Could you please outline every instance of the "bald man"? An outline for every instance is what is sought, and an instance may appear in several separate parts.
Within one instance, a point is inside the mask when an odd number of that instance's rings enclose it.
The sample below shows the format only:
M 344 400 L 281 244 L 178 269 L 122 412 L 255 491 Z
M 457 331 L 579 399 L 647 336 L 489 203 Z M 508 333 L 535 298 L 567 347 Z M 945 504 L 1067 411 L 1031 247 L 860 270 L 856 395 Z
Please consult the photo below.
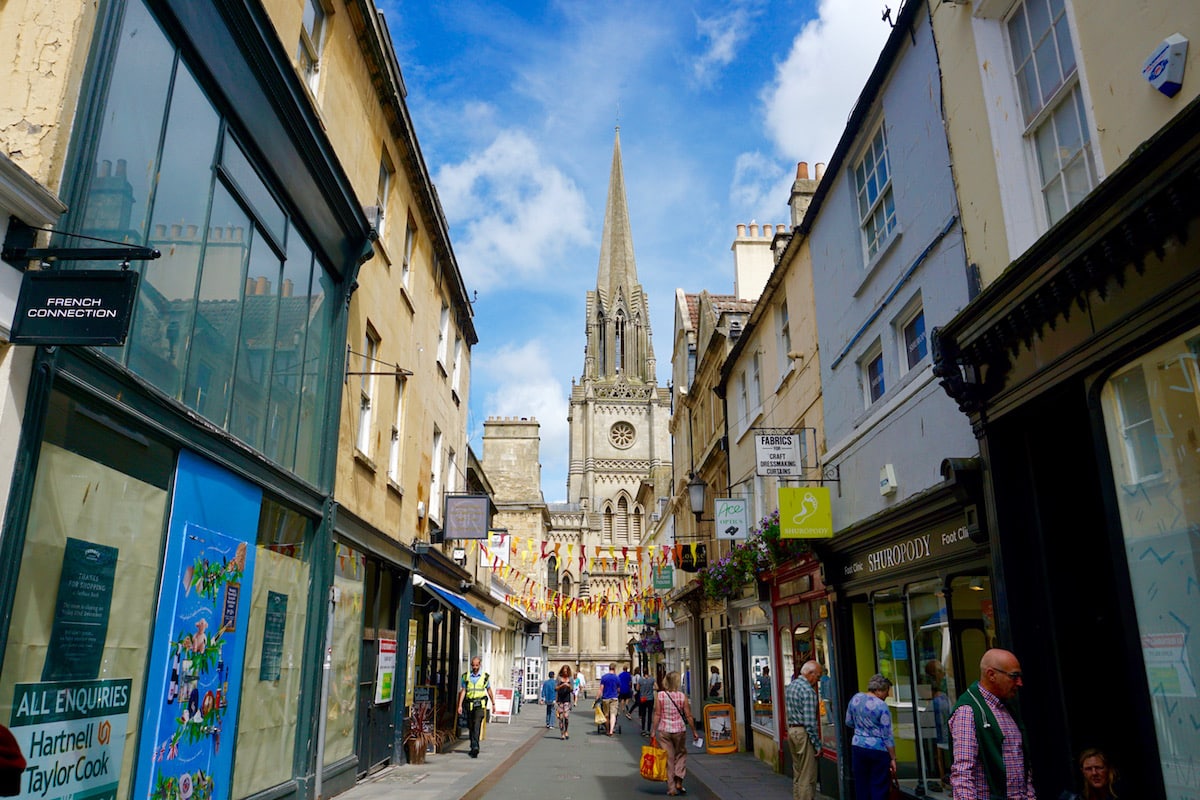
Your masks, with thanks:
M 798 673 L 784 690 L 788 742 L 793 762 L 793 800 L 814 800 L 817 777 L 817 759 L 821 749 L 821 742 L 819 726 L 819 697 L 816 686 L 824 670 L 818 662 L 811 660 L 803 665 Z
M 1022 800 L 1036 799 L 1026 754 L 1024 731 L 1016 701 L 1017 692 L 1023 681 L 1020 663 L 1012 651 L 993 649 L 986 652 L 980 661 L 980 678 L 961 695 L 949 722 L 953 748 L 953 760 L 950 777 L 954 800 L 989 800 L 994 797 Z

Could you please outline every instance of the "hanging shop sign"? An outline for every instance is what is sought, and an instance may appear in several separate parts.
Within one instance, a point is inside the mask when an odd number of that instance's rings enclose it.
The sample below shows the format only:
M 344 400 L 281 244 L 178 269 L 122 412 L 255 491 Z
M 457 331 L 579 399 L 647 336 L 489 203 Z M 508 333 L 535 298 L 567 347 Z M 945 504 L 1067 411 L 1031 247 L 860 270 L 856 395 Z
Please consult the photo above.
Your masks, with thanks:
M 696 572 L 708 566 L 706 544 L 691 544 L 681 546 L 680 562 L 679 566 L 682 571 L 689 572 Z
M 747 538 L 749 533 L 749 505 L 747 500 L 743 498 L 714 498 L 714 514 L 716 538 L 725 540 L 742 539 Z
M 131 270 L 26 270 L 24 274 L 11 330 L 10 343 L 24 345 L 65 345 L 120 346 L 126 342 L 138 281 L 138 273 Z
M 832 538 L 833 534 L 832 509 L 830 491 L 827 487 L 779 487 L 778 492 L 780 515 L 780 537 L 785 539 L 792 538 Z
M 673 566 L 666 564 L 653 567 L 653 589 L 663 589 L 668 590 L 674 587 L 674 583 Z
M 463 495 L 446 495 L 443 533 L 446 540 L 459 540 L 466 539 L 487 540 L 489 536 L 488 524 L 490 519 L 491 501 L 487 495 Z
M 797 433 L 785 434 L 775 434 L 764 433 L 755 436 L 755 448 L 757 469 L 756 474 L 761 477 L 802 477 L 803 466 L 802 434 Z

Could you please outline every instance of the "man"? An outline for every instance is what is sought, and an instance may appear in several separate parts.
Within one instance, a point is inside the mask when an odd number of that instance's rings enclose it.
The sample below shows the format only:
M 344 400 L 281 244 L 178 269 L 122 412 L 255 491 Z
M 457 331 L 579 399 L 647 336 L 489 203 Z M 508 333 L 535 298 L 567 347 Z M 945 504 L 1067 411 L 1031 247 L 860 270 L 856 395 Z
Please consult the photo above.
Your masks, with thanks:
M 633 679 L 629 669 L 629 664 L 625 664 L 618 676 L 619 686 L 618 696 L 619 706 L 619 711 L 622 711 L 628 719 L 632 719 L 630 708 L 630 703 L 633 693 Z
M 555 709 L 556 691 L 556 683 L 554 671 L 550 671 L 546 680 L 542 682 L 540 693 L 541 700 L 546 704 L 546 728 L 550 730 L 553 726 Z
M 819 699 L 816 687 L 824 671 L 818 662 L 811 660 L 803 665 L 799 673 L 784 689 L 788 741 L 793 761 L 793 800 L 813 800 L 816 792 L 817 770 L 817 760 L 821 747 L 819 724 Z
M 601 704 L 604 715 L 607 721 L 607 735 L 611 737 L 614 732 L 620 686 L 620 681 L 616 671 L 616 663 L 610 663 L 608 671 L 600 677 L 601 693 Z
M 771 703 L 771 681 L 769 667 L 764 666 L 760 675 L 756 681 L 756 702 L 763 704 L 767 704 Z
M 991 649 L 984 654 L 980 663 L 980 678 L 961 695 L 949 722 L 953 753 L 950 777 L 954 800 L 988 800 L 993 797 L 1027 800 L 1035 800 L 1035 792 L 1025 752 L 1024 731 L 1016 701 L 1017 690 L 1023 683 L 1019 661 L 1012 652 L 1001 649 Z
M 481 659 L 477 656 L 470 660 L 470 672 L 462 675 L 457 700 L 456 714 L 463 715 L 465 698 L 469 716 L 470 749 L 469 753 L 472 758 L 478 758 L 480 746 L 480 732 L 483 720 L 487 712 L 488 703 L 494 704 L 494 697 L 488 673 L 481 673 Z

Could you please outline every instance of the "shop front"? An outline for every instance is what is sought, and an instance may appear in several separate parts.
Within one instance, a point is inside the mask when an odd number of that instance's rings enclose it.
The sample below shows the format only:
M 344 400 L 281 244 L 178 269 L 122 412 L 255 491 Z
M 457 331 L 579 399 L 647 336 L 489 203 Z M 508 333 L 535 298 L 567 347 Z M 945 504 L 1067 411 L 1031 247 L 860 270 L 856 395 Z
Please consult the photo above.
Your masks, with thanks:
M 959 694 L 978 678 L 981 655 L 998 641 L 989 553 L 986 544 L 973 541 L 961 507 L 948 483 L 933 488 L 891 512 L 836 537 L 822 558 L 828 583 L 835 595 L 835 651 L 832 695 L 840 717 L 831 719 L 838 727 L 844 724 L 844 709 L 852 695 L 864 690 L 871 675 L 881 674 L 893 683 L 887 702 L 891 712 L 900 787 L 908 795 L 949 799 L 948 773 L 952 761 L 947 720 Z M 852 747 L 845 746 L 841 763 L 846 796 L 853 796 Z M 853 731 L 843 731 L 847 743 Z
M 803 664 L 812 659 L 822 666 L 824 673 L 818 686 L 820 699 L 819 707 L 822 748 L 818 765 L 818 790 L 827 797 L 838 797 L 840 793 L 838 758 L 841 747 L 842 718 L 838 715 L 842 704 L 834 678 L 833 647 L 828 596 L 818 560 L 811 554 L 805 554 L 778 568 L 770 577 L 771 605 L 774 623 L 773 650 L 778 667 L 775 694 L 782 699 L 784 689 L 798 674 Z M 772 724 L 781 731 L 777 771 L 790 775 L 792 768 L 792 760 L 786 737 L 786 709 L 780 701 L 775 706 Z
M 734 684 L 733 701 L 737 714 L 738 731 L 742 733 L 741 746 L 778 771 L 781 736 L 775 718 L 775 709 L 781 705 L 777 701 L 778 664 L 773 656 L 772 639 L 772 626 L 769 603 L 758 601 L 754 585 L 742 592 L 744 596 L 729 603 L 729 615 L 732 641 L 736 643 L 732 668 Z
M 1200 183 L 1200 106 L 1194 100 L 1021 257 L 947 326 L 935 332 L 944 387 L 973 420 L 988 467 L 986 487 L 994 528 L 1001 633 L 1022 661 L 1027 722 L 1034 781 L 1039 795 L 1053 796 L 1076 783 L 1078 755 L 1087 748 L 1102 748 L 1132 794 L 1181 800 L 1196 797 L 1200 767 L 1200 692 L 1194 670 L 1200 659 L 1200 540 L 1200 388 L 1200 207 L 1194 202 Z

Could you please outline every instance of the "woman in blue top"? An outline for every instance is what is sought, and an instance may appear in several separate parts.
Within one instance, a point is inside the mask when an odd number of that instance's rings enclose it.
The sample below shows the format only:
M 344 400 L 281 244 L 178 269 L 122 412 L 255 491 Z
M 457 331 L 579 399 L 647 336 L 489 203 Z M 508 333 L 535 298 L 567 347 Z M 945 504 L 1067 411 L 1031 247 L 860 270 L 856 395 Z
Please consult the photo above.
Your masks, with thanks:
M 896 771 L 895 748 L 889 709 L 885 701 L 890 692 L 892 682 L 881 674 L 870 677 L 866 692 L 857 693 L 849 702 L 846 717 L 846 726 L 853 728 L 852 751 L 852 761 L 857 800 L 887 800 L 890 786 L 890 777 Z

